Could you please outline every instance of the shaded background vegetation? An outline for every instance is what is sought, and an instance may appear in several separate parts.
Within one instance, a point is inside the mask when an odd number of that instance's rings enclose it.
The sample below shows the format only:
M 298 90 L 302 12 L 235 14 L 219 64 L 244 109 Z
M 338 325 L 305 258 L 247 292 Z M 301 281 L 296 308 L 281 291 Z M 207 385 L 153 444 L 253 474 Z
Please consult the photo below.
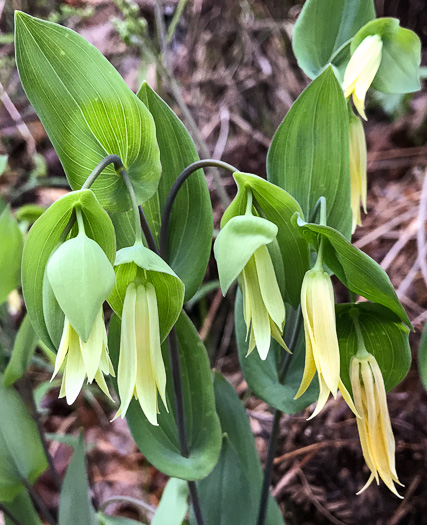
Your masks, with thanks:
M 297 65 L 290 46 L 291 30 L 303 3 L 287 0 L 198 0 L 160 2 L 168 32 L 167 52 L 160 54 L 152 0 L 127 1 L 83 0 L 0 0 L 0 154 L 8 155 L 8 165 L 0 180 L 0 195 L 16 209 L 29 202 L 47 206 L 68 190 L 62 167 L 42 127 L 23 92 L 14 63 L 13 44 L 13 10 L 19 9 L 73 28 L 98 47 L 117 68 L 135 92 L 145 78 L 174 109 L 189 128 L 202 156 L 221 158 L 245 171 L 265 175 L 265 156 L 274 131 L 308 81 Z M 357 436 L 355 421 L 343 402 L 330 401 L 318 417 L 307 423 L 305 413 L 283 417 L 272 488 L 289 524 L 404 524 L 427 524 L 426 448 L 427 444 L 427 401 L 415 362 L 406 380 L 388 396 L 397 447 L 397 470 L 404 485 L 405 500 L 399 501 L 382 486 L 373 486 L 357 498 L 355 494 L 368 478 Z M 422 190 L 427 160 L 427 93 L 424 89 L 415 95 L 391 96 L 370 93 L 366 128 L 369 150 L 368 214 L 354 236 L 355 244 L 374 258 L 388 273 L 417 331 L 411 337 L 414 358 L 427 314 L 427 276 L 421 273 L 418 253 L 424 253 L 423 231 L 426 217 L 419 217 L 420 202 L 427 198 L 427 189 Z M 89 447 L 89 469 L 95 505 L 118 493 L 138 497 L 156 506 L 167 478 L 149 465 L 137 450 L 123 421 L 109 423 L 112 407 L 97 399 L 95 390 L 87 388 L 72 409 L 57 397 L 58 385 L 48 383 L 50 369 L 38 353 L 29 374 L 44 416 L 45 429 L 51 433 L 50 449 L 61 472 L 65 471 L 71 452 L 69 445 L 80 426 L 84 427 Z M 211 263 L 206 278 L 206 295 L 188 308 L 209 350 L 212 363 L 228 377 L 246 405 L 261 456 L 265 454 L 272 416 L 265 404 L 251 395 L 239 370 L 233 338 L 233 298 L 223 298 L 217 286 L 215 265 Z M 377 0 L 377 15 L 399 17 L 403 26 L 415 30 L 422 40 L 424 57 L 427 43 L 427 7 L 424 0 Z M 11 315 L 4 309 L 0 313 L 0 347 L 7 353 L 23 315 L 22 310 Z M 58 495 L 48 472 L 38 482 L 37 489 L 55 512 Z M 223 210 L 212 177 L 208 173 L 216 228 Z M 114 503 L 107 510 L 145 520 L 135 507 Z M 223 185 L 231 199 L 235 194 L 234 180 L 223 175 Z M 177 8 L 185 7 L 179 20 L 173 18 Z M 347 300 L 343 291 L 337 287 L 338 299 Z

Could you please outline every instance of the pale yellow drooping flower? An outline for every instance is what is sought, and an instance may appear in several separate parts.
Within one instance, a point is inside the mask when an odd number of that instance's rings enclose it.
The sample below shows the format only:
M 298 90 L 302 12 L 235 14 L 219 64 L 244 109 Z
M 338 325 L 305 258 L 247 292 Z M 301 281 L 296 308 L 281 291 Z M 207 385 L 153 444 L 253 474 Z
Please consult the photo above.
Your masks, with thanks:
M 346 69 L 344 76 L 343 87 L 345 98 L 351 95 L 355 106 L 360 115 L 366 120 L 365 107 L 365 100 L 366 94 L 373 81 L 381 63 L 383 43 L 379 35 L 370 35 L 365 38 L 356 49 L 351 57 Z
M 351 199 L 351 206 L 353 219 L 352 224 L 352 232 L 354 232 L 357 225 L 362 225 L 361 218 L 360 207 L 362 206 L 365 213 L 367 212 L 367 151 L 365 135 L 361 119 L 351 114 L 349 124 L 349 134 L 350 140 L 349 145 L 350 167 Z
M 252 255 L 239 276 L 238 280 L 243 296 L 243 312 L 249 340 L 248 356 L 256 346 L 261 359 L 266 360 L 268 353 L 272 336 L 285 350 L 289 351 L 282 337 L 283 329 L 285 322 L 285 307 L 277 281 L 273 264 L 267 246 L 262 245 Z
M 131 282 L 127 288 L 123 306 L 120 349 L 117 379 L 119 393 L 121 404 L 115 418 L 119 416 L 124 417 L 133 396 L 138 400 L 142 410 L 151 424 L 157 425 L 158 403 L 158 393 L 167 409 L 166 392 L 166 374 L 161 349 L 157 300 L 155 288 L 150 282 L 142 283 Z
M 302 381 L 295 399 L 303 394 L 311 383 L 317 370 L 320 390 L 318 400 L 315 410 L 309 419 L 315 417 L 322 409 L 326 403 L 330 393 L 336 398 L 338 389 L 352 411 L 357 415 L 357 412 L 350 395 L 340 379 L 340 358 L 338 340 L 336 330 L 334 293 L 330 277 L 323 269 L 314 268 L 306 273 L 303 282 L 301 292 L 301 305 L 304 322 L 304 328 L 306 345 L 305 366 Z
M 51 379 L 53 379 L 63 365 L 63 375 L 60 393 L 59 397 L 66 397 L 67 403 L 72 404 L 77 397 L 86 378 L 88 383 L 95 381 L 104 393 L 112 400 L 105 380 L 104 375 L 115 375 L 113 367 L 109 357 L 107 346 L 107 337 L 104 323 L 103 314 L 101 309 L 96 319 L 87 342 L 83 342 L 66 317 L 65 319 L 63 332 L 56 359 L 54 372 Z
M 362 492 L 375 480 L 379 485 L 379 476 L 394 494 L 401 498 L 395 487 L 395 483 L 402 485 L 398 479 L 395 466 L 395 442 L 390 420 L 387 404 L 385 387 L 381 371 L 375 357 L 366 351 L 362 357 L 356 356 L 351 359 L 350 368 L 350 376 L 355 406 L 362 417 L 357 419 L 357 424 L 363 455 L 371 474 L 366 484 L 358 493 Z

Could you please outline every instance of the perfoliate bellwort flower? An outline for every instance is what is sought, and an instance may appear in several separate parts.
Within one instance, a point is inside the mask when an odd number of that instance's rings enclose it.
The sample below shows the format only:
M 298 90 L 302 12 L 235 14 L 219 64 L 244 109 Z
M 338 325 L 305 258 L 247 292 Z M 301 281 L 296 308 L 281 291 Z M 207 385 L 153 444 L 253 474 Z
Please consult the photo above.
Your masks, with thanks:
M 360 115 L 366 120 L 365 107 L 365 100 L 366 94 L 373 81 L 381 63 L 383 44 L 380 35 L 370 35 L 365 38 L 356 49 L 351 57 L 344 74 L 343 89 L 346 98 L 351 95 L 355 106 Z
M 102 305 L 114 287 L 115 277 L 113 267 L 103 250 L 95 241 L 86 236 L 82 220 L 79 216 L 79 233 L 76 237 L 64 242 L 51 256 L 47 265 L 43 286 L 43 305 L 47 326 L 49 331 L 49 312 L 54 304 L 61 309 L 64 315 L 63 329 L 56 360 L 53 378 L 63 366 L 64 371 L 60 393 L 60 397 L 66 397 L 68 404 L 73 403 L 78 395 L 86 378 L 90 384 L 95 380 L 106 395 L 110 397 L 104 375 L 115 375 L 108 353 L 106 332 L 103 318 Z
M 395 466 L 395 443 L 388 410 L 384 382 L 380 368 L 374 356 L 365 350 L 363 353 L 359 352 L 350 361 L 350 376 L 355 406 L 362 418 L 357 418 L 357 424 L 363 455 L 371 474 L 366 484 L 358 493 L 362 492 L 375 480 L 379 485 L 379 476 L 394 494 L 401 498 L 395 487 L 395 483 L 403 486 L 398 479 Z
M 306 344 L 305 365 L 302 381 L 295 398 L 299 397 L 305 392 L 312 381 L 317 370 L 320 390 L 319 396 L 315 410 L 309 419 L 315 417 L 322 409 L 326 403 L 330 393 L 336 398 L 338 389 L 351 410 L 357 415 L 357 412 L 350 395 L 340 377 L 340 358 L 338 341 L 336 329 L 334 293 L 330 277 L 318 261 L 313 269 L 306 272 L 301 289 L 301 305 L 304 324 L 305 340 Z
M 276 225 L 266 219 L 254 216 L 250 212 L 244 215 L 232 217 L 221 230 L 214 244 L 214 253 L 218 267 L 220 284 L 224 296 L 233 282 L 237 278 L 243 297 L 243 313 L 249 339 L 248 356 L 256 346 L 261 359 L 266 359 L 269 350 L 272 336 L 285 350 L 289 351 L 282 337 L 286 313 L 275 270 L 267 245 L 275 241 L 278 229 Z
M 351 199 L 351 205 L 353 221 L 352 222 L 352 232 L 355 231 L 357 225 L 361 225 L 361 218 L 360 207 L 362 206 L 365 213 L 367 212 L 367 151 L 365 135 L 362 123 L 359 117 L 355 116 L 350 109 L 349 124 L 349 134 L 350 140 L 349 145 L 350 167 Z
M 158 397 L 159 395 L 167 412 L 166 385 L 167 377 L 161 349 L 161 344 L 176 321 L 182 309 L 184 294 L 184 285 L 168 265 L 157 255 L 138 242 L 132 247 L 124 248 L 117 253 L 115 267 L 117 278 L 116 286 L 108 300 L 115 311 L 122 318 L 119 360 L 117 374 L 118 390 L 121 404 L 115 418 L 125 416 L 133 397 L 138 400 L 141 409 L 150 423 L 156 426 L 159 409 Z

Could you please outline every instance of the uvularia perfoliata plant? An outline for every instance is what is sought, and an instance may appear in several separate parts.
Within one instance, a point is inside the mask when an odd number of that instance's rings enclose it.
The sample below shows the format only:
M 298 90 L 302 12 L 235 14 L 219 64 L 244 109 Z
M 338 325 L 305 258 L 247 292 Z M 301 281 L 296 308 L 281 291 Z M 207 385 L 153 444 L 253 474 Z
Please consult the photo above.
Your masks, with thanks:
M 385 272 L 376 262 L 351 245 L 351 236 L 361 221 L 360 205 L 368 213 L 366 145 L 362 121 L 370 114 L 369 92 L 410 93 L 419 89 L 420 46 L 418 37 L 394 19 L 375 19 L 373 1 L 337 0 L 343 19 L 329 17 L 320 0 L 307 0 L 293 30 L 293 47 L 299 65 L 312 80 L 276 131 L 268 156 L 266 180 L 217 160 L 199 161 L 190 135 L 171 109 L 145 82 L 136 96 L 102 54 L 78 34 L 61 26 L 16 11 L 16 60 L 23 87 L 57 151 L 73 191 L 59 199 L 36 220 L 27 235 L 22 260 L 22 290 L 32 332 L 47 351 L 56 353 L 52 378 L 62 377 L 59 395 L 72 405 L 94 380 L 108 399 L 112 418 L 126 418 L 137 445 L 148 461 L 171 477 L 187 480 L 194 509 L 189 523 L 284 523 L 279 508 L 269 495 L 272 456 L 267 458 L 264 477 L 243 406 L 230 385 L 215 371 L 216 353 L 209 355 L 184 307 L 201 285 L 209 258 L 212 238 L 212 206 L 202 168 L 212 166 L 233 173 L 239 191 L 224 213 L 213 248 L 222 292 L 238 299 L 235 316 L 237 340 L 248 387 L 275 410 L 270 449 L 274 450 L 282 406 L 292 413 L 306 408 L 305 415 L 316 416 L 341 393 L 349 408 L 344 417 L 356 419 L 362 453 L 370 473 L 363 492 L 375 478 L 398 496 L 398 461 L 385 392 L 405 377 L 409 367 L 408 329 L 412 327 Z M 13 447 L 0 446 L 0 501 L 10 501 L 39 476 L 47 464 L 42 454 L 16 456 Z M 22 236 L 7 207 L 0 214 L 1 301 L 18 286 Z M 84 469 L 84 447 L 80 441 L 61 492 L 60 516 L 64 516 L 67 501 L 79 500 L 84 519 L 103 523 L 102 512 L 95 519 Z M 335 306 L 333 274 L 348 288 L 351 303 Z M 14 415 L 0 402 L 3 430 Z M 12 479 L 2 473 L 3 465 L 15 467 L 21 476 Z M 18 362 L 25 363 L 13 377 L 23 375 L 30 359 L 21 356 Z M 12 438 L 23 444 L 27 438 L 16 427 Z M 186 507 L 187 489 L 181 485 L 179 499 Z M 361 482 L 365 474 L 354 471 L 351 476 Z M 2 430 L 0 440 L 10 440 L 12 435 Z M 359 302 L 356 293 L 370 302 Z M 394 360 L 384 358 L 392 351 Z

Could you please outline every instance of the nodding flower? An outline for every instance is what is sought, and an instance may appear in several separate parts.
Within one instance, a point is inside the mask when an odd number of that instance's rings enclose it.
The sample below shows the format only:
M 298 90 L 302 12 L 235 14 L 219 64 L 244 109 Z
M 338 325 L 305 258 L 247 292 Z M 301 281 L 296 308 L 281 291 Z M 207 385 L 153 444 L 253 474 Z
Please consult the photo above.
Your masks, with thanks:
M 124 418 L 132 398 L 136 398 L 149 422 L 157 426 L 158 402 L 158 392 L 167 411 L 166 390 L 166 374 L 161 349 L 158 308 L 155 287 L 148 280 L 144 283 L 134 281 L 128 284 L 123 305 L 120 350 L 117 379 L 121 404 L 115 418 L 120 417 Z
M 304 322 L 304 328 L 306 345 L 305 366 L 302 381 L 295 398 L 296 399 L 303 394 L 311 383 L 317 370 L 320 390 L 319 396 L 315 410 L 309 419 L 315 417 L 322 409 L 326 403 L 330 393 L 336 398 L 338 389 L 351 410 L 358 416 L 357 412 L 350 395 L 340 377 L 340 358 L 338 340 L 336 331 L 335 310 L 335 304 L 332 283 L 328 273 L 316 265 L 313 269 L 306 272 L 301 289 L 301 305 Z
M 358 494 L 366 490 L 375 478 L 378 485 L 380 477 L 393 494 L 401 498 L 403 497 L 396 490 L 395 483 L 403 486 L 398 479 L 395 466 L 395 442 L 390 420 L 383 377 L 377 361 L 373 355 L 366 351 L 361 355 L 353 356 L 350 363 L 350 376 L 355 406 L 362 417 L 357 419 L 357 424 L 363 455 L 371 474 L 367 482 Z
M 365 102 L 366 94 L 373 81 L 381 63 L 383 44 L 380 35 L 370 35 L 365 38 L 356 49 L 351 57 L 344 74 L 343 89 L 346 98 L 352 95 L 352 99 L 357 110 L 362 117 L 367 120 L 365 109 Z

